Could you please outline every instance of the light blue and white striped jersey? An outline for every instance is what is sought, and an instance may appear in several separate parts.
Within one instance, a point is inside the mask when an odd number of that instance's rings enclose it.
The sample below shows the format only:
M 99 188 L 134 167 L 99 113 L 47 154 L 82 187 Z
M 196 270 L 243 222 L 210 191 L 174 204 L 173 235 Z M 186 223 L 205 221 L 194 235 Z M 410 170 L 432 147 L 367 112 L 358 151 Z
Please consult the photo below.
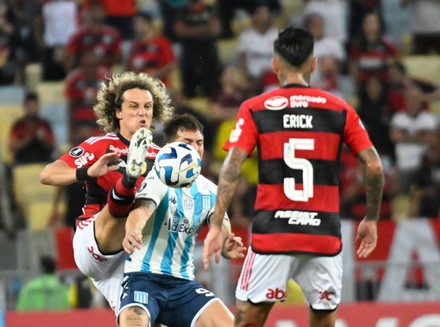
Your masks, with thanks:
M 148 221 L 143 231 L 143 244 L 141 249 L 136 249 L 127 260 L 125 266 L 125 272 L 148 272 L 173 276 L 190 280 L 194 280 L 194 273 L 193 254 L 196 241 L 196 236 L 202 226 L 213 211 L 216 198 L 217 186 L 201 174 L 189 188 L 170 188 L 161 182 L 152 169 L 141 185 L 136 195 L 136 199 L 151 199 L 156 203 L 157 209 L 153 215 Z

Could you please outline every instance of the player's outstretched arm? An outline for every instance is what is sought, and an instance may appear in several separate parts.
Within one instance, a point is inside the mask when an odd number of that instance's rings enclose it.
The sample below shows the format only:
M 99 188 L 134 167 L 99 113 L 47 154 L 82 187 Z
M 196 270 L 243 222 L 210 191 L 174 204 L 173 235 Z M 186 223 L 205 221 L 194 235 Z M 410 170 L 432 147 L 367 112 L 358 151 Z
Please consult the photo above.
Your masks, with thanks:
M 65 162 L 61 160 L 56 160 L 45 167 L 40 174 L 40 182 L 45 185 L 59 186 L 63 186 L 71 184 L 79 180 L 78 177 L 78 168 L 71 167 Z M 83 181 L 86 177 L 97 177 L 106 174 L 107 172 L 119 169 L 119 165 L 107 165 L 113 161 L 119 161 L 120 155 L 115 153 L 107 153 L 101 157 L 83 172 Z
M 125 228 L 125 236 L 122 243 L 124 250 L 129 254 L 133 253 L 136 249 L 140 249 L 142 245 L 142 232 L 144 227 L 148 220 L 156 209 L 156 206 L 153 200 L 140 199 L 135 202 L 135 208 L 130 212 L 126 221 Z
M 374 147 L 371 147 L 364 150 L 359 153 L 359 159 L 364 167 L 366 196 L 366 215 L 359 225 L 356 238 L 360 243 L 359 247 L 357 251 L 357 255 L 362 258 L 368 257 L 372 253 L 376 246 L 377 242 L 377 222 L 379 219 L 380 207 L 382 198 L 384 183 L 384 173 L 380 158 Z

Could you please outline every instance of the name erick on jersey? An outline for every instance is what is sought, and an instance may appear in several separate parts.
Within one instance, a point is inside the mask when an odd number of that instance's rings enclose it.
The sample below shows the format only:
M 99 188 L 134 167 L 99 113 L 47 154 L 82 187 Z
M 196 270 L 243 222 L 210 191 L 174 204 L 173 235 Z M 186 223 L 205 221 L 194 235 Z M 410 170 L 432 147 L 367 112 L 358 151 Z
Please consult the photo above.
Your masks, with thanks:
M 59 158 L 66 162 L 69 166 L 78 168 L 91 166 L 103 155 L 107 153 L 114 152 L 120 154 L 119 169 L 108 173 L 103 176 L 95 178 L 88 178 L 85 183 L 86 187 L 86 202 L 83 210 L 84 214 L 79 218 L 88 218 L 100 211 L 107 202 L 107 197 L 108 193 L 119 178 L 121 178 L 125 170 L 129 146 L 130 142 L 124 138 L 118 133 L 108 133 L 103 136 L 93 137 L 89 138 L 77 146 L 73 148 L 67 153 Z M 143 179 L 152 168 L 156 155 L 160 148 L 153 143 L 148 150 L 142 175 L 137 182 L 138 187 Z
M 201 174 L 189 188 L 170 188 L 161 182 L 154 171 L 151 171 L 141 185 L 135 199 L 149 199 L 154 201 L 158 207 L 152 217 L 148 220 L 143 232 L 143 244 L 141 249 L 136 249 L 127 260 L 125 266 L 125 272 L 148 272 L 172 276 L 190 280 L 194 279 L 193 249 L 196 243 L 196 237 L 202 225 L 205 224 L 213 209 L 216 200 L 217 186 Z
M 355 155 L 373 145 L 355 110 L 342 100 L 322 90 L 300 85 L 289 85 L 249 99 L 241 105 L 234 129 L 224 147 L 227 151 L 232 147 L 238 147 L 246 151 L 249 155 L 258 147 L 259 177 L 252 228 L 252 247 L 255 252 L 266 253 L 313 253 L 323 255 L 335 255 L 341 251 L 339 208 L 339 159 L 342 146 L 344 142 Z

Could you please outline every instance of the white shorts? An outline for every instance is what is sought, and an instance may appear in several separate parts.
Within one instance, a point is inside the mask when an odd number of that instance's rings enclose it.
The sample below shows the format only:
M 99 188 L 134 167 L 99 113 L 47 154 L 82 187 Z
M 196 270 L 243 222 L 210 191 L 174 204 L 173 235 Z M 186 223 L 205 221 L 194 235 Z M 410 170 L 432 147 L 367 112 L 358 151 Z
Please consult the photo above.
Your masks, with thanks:
M 106 299 L 113 310 L 117 310 L 119 306 L 122 289 L 122 284 L 125 260 L 129 256 L 123 251 L 113 254 L 103 254 L 99 249 L 95 238 L 94 227 L 95 216 L 80 223 L 75 232 L 73 240 L 74 257 L 76 264 L 81 272 L 92 279 L 93 283 Z
M 309 305 L 316 310 L 335 310 L 339 304 L 341 299 L 342 277 L 342 252 L 335 256 L 331 257 L 304 255 L 264 255 L 255 253 L 249 248 L 239 279 L 236 290 L 236 299 L 243 301 L 249 301 L 253 303 L 282 301 L 286 299 L 287 283 L 290 278 L 296 281 L 301 288 L 304 295 Z

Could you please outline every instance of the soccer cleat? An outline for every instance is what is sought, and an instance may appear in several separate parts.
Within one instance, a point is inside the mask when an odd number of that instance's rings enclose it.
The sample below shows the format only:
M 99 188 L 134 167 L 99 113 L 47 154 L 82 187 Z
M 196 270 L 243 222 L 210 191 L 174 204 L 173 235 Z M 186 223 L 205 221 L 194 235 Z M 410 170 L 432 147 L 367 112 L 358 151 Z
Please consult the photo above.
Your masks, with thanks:
M 146 155 L 149 147 L 152 142 L 152 134 L 150 130 L 146 128 L 140 128 L 132 137 L 130 143 L 128 155 L 127 160 L 126 172 L 129 177 L 134 178 L 138 178 L 142 173 Z

